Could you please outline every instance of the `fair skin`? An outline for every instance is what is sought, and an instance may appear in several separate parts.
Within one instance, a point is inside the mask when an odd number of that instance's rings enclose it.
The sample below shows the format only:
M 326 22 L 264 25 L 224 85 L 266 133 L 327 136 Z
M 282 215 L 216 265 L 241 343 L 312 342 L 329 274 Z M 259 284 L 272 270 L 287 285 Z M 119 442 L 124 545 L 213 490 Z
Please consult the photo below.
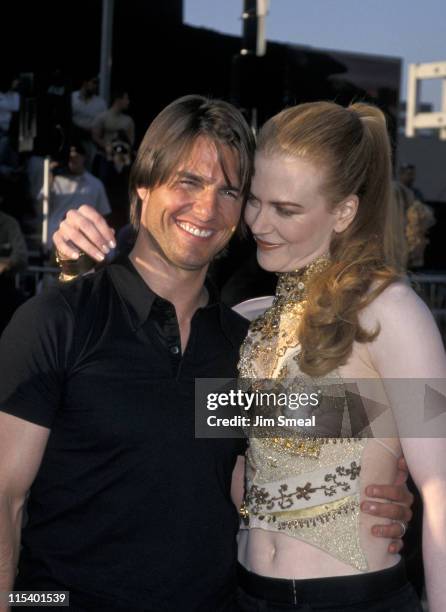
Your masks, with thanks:
M 270 158 L 258 153 L 256 157 L 255 172 L 251 187 L 251 194 L 245 210 L 245 220 L 252 232 L 258 246 L 257 255 L 260 267 L 273 272 L 284 272 L 303 267 L 318 257 L 328 252 L 332 233 L 342 231 L 354 217 L 358 204 L 358 199 L 354 194 L 346 197 L 332 213 L 329 209 L 321 188 L 323 178 L 322 171 L 304 160 L 284 157 L 276 157 Z
M 196 310 L 207 303 L 208 297 L 203 283 L 210 261 L 226 245 L 240 218 L 242 204 L 238 183 L 238 158 L 229 147 L 221 147 L 229 183 L 222 170 L 216 147 L 209 139 L 198 138 L 189 156 L 176 170 L 167 184 L 151 189 L 139 189 L 139 195 L 142 201 L 141 228 L 130 258 L 143 279 L 159 295 L 174 304 L 179 324 L 183 353 L 188 343 L 191 319 Z M 0 444 L 3 459 L 0 463 L 0 592 L 12 590 L 20 545 L 21 516 L 26 495 L 38 471 L 49 436 L 49 430 L 0 411 Z M 0 612 L 7 609 L 0 604 Z
M 330 240 L 334 232 L 342 232 L 354 218 L 359 202 L 357 196 L 349 195 L 333 209 L 324 195 L 323 184 L 323 169 L 305 160 L 257 155 L 256 172 L 251 189 L 252 195 L 246 207 L 245 218 L 258 244 L 258 261 L 265 269 L 283 272 L 299 269 L 329 251 Z M 366 329 L 374 330 L 379 323 L 380 332 L 375 340 L 365 345 L 354 343 L 352 355 L 340 371 L 343 378 L 369 378 L 382 381 L 399 429 L 407 422 L 408 414 L 419 414 L 424 397 L 408 393 L 403 402 L 401 395 L 401 384 L 395 384 L 395 379 L 428 379 L 433 387 L 433 379 L 446 379 L 446 358 L 439 332 L 427 308 L 408 286 L 398 282 L 385 289 L 361 314 L 360 322 Z M 446 594 L 443 578 L 446 570 L 446 443 L 443 438 L 408 438 L 400 441 L 411 472 L 424 500 L 423 548 L 430 610 L 437 612 L 444 609 Z M 277 578 L 315 577 L 356 573 L 351 567 L 332 558 L 321 550 L 283 534 L 253 529 L 242 531 L 240 538 L 239 561 L 252 571 Z M 383 569 L 394 563 L 384 549 L 368 538 L 366 533 L 361 533 L 361 542 L 367 553 L 371 570 Z M 373 473 L 373 462 L 383 461 L 391 471 L 393 459 L 379 448 L 371 446 L 372 467 L 363 470 L 361 474 Z M 446 426 L 444 413 L 437 427 Z M 399 440 L 393 440 L 396 450 Z

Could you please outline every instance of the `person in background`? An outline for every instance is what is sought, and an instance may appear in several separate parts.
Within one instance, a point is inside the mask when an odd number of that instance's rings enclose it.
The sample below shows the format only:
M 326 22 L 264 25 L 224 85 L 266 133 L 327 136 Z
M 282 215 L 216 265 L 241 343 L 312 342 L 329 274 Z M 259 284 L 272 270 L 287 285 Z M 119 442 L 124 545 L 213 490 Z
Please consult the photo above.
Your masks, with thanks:
M 18 90 L 19 83 L 18 79 L 14 79 L 9 87 L 2 88 L 0 92 L 0 137 L 7 136 L 9 132 L 11 121 L 13 114 L 19 111 L 20 103 L 20 97 Z
M 408 163 L 400 166 L 399 176 L 399 180 L 402 184 L 413 192 L 415 199 L 423 201 L 424 197 L 422 193 L 414 184 L 416 177 L 416 168 L 414 164 Z
M 133 120 L 127 113 L 130 103 L 130 99 L 127 90 L 117 90 L 112 95 L 110 108 L 96 117 L 92 129 L 93 138 L 103 154 L 110 158 L 112 152 L 111 147 L 112 143 L 120 139 L 125 139 L 132 147 L 134 143 L 135 133 L 135 128 Z
M 86 154 L 83 145 L 78 143 L 70 146 L 68 163 L 66 168 L 61 168 L 55 162 L 52 166 L 52 176 L 50 194 L 47 249 L 51 250 L 52 236 L 69 210 L 75 209 L 86 203 L 102 214 L 107 215 L 112 211 L 102 182 L 97 178 L 87 171 L 85 162 Z
M 117 231 L 129 221 L 129 210 L 128 187 L 129 177 L 132 158 L 132 149 L 135 137 L 135 128 L 134 121 L 127 113 L 130 102 L 129 96 L 126 90 L 117 90 L 112 95 L 110 108 L 96 118 L 93 128 L 93 139 L 98 148 L 93 167 L 93 173 L 101 179 L 105 187 L 112 209 L 110 224 Z
M 98 95 L 98 80 L 97 76 L 88 75 L 82 81 L 80 89 L 72 93 L 71 104 L 72 102 L 72 120 L 75 131 L 75 137 L 80 139 L 86 151 L 87 156 L 86 161 L 87 167 L 91 168 L 96 152 L 96 148 L 92 139 L 92 128 L 97 117 L 107 109 L 106 101 Z
M 0 212 L 0 319 L 0 335 L 16 309 L 23 301 L 23 295 L 15 288 L 14 275 L 26 267 L 28 262 L 28 255 L 26 243 L 17 220 L 1 211 Z

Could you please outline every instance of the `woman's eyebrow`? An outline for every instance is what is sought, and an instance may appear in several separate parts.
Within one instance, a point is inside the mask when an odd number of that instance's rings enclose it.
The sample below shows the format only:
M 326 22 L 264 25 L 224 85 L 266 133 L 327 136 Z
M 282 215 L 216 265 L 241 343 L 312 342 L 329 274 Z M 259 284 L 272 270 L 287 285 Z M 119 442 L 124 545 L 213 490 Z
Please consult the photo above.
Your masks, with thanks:
M 302 209 L 304 209 L 303 205 L 299 203 L 286 200 L 274 200 L 270 201 L 270 204 L 277 206 L 290 206 Z

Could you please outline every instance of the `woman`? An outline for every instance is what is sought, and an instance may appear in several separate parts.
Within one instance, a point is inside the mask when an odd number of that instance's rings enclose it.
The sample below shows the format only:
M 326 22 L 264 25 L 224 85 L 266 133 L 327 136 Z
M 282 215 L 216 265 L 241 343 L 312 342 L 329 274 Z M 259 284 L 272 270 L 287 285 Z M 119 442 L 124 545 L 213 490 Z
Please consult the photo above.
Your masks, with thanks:
M 257 255 L 260 267 L 280 274 L 274 304 L 252 323 L 242 349 L 239 367 L 242 378 L 254 381 L 279 378 L 284 389 L 317 381 L 317 389 L 335 380 L 338 394 L 344 380 L 372 381 L 374 400 L 390 401 L 392 419 L 399 429 L 410 415 L 401 409 L 401 385 L 388 379 L 445 379 L 446 361 L 440 336 L 426 307 L 399 277 L 392 266 L 391 241 L 386 233 L 391 193 L 390 147 L 383 113 L 371 106 L 357 103 L 346 109 L 332 103 L 318 102 L 287 109 L 267 122 L 259 134 L 254 178 L 244 217 L 257 243 Z M 430 612 L 446 609 L 445 571 L 446 567 L 446 442 L 442 439 L 398 439 L 397 433 L 375 436 L 372 423 L 366 438 L 314 438 L 307 432 L 277 432 L 275 437 L 251 437 L 246 460 L 244 525 L 239 538 L 241 610 L 420 610 L 420 606 L 406 578 L 401 563 L 388 553 L 386 543 L 371 536 L 369 521 L 358 510 L 366 485 L 375 480 L 392 482 L 402 449 L 425 502 L 423 545 Z M 423 398 L 405 395 L 406 408 L 418 412 Z

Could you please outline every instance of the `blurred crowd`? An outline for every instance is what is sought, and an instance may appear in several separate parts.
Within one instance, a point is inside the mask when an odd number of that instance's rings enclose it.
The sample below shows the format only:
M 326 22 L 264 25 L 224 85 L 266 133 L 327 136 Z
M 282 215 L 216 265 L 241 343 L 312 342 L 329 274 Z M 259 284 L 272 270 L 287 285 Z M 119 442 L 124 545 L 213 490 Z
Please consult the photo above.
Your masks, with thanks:
M 112 92 L 109 106 L 98 93 L 98 76 L 88 74 L 80 79 L 78 90 L 69 91 L 66 81 L 57 70 L 46 85 L 43 94 L 26 91 L 26 82 L 18 78 L 0 85 L 0 291 L 0 333 L 17 306 L 34 291 L 34 287 L 27 291 L 17 279 L 29 264 L 51 266 L 53 259 L 52 235 L 69 210 L 87 203 L 104 215 L 117 232 L 128 224 L 128 182 L 135 141 L 135 124 L 128 112 L 130 97 L 125 87 Z M 47 155 L 50 160 L 48 182 L 48 229 L 46 238 L 43 233 L 44 160 Z

